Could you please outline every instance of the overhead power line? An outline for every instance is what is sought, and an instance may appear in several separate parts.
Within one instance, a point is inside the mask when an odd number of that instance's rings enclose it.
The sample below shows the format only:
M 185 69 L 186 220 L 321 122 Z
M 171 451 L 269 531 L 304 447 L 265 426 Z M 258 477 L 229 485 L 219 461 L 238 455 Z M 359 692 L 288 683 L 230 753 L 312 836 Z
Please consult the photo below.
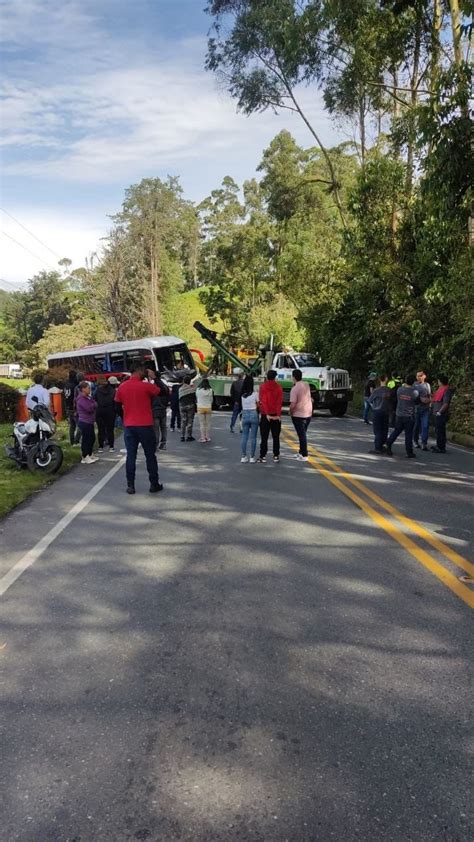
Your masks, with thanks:
M 10 213 L 3 208 L 0 208 L 0 210 L 8 216 L 22 228 L 41 245 L 45 248 L 60 260 L 61 256 L 56 253 L 56 252 L 47 245 L 38 237 L 23 224 Z
M 6 231 L 1 231 L 0 233 L 7 237 L 17 245 L 26 251 L 37 260 L 44 265 L 56 271 L 55 268 L 51 264 L 39 257 L 34 253 L 27 247 L 18 241 L 13 237 L 5 232 Z

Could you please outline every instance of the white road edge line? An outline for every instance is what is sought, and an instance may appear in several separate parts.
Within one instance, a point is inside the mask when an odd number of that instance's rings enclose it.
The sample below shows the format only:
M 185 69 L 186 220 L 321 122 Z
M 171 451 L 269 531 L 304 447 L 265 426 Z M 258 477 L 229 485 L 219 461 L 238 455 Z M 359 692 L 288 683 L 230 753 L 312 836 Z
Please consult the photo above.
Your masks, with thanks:
M 88 504 L 104 487 L 109 481 L 123 466 L 126 460 L 122 458 L 97 482 L 43 538 L 19 560 L 13 566 L 0 580 L 0 597 L 4 595 L 14 582 L 30 567 L 36 562 L 50 545 L 64 530 L 83 510 Z

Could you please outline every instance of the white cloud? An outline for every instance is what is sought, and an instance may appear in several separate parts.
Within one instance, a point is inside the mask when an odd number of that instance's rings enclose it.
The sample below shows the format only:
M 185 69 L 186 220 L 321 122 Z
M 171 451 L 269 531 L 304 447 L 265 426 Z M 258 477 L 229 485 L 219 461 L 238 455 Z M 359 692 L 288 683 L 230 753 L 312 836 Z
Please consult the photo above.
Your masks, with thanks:
M 63 257 L 71 258 L 74 268 L 85 265 L 85 259 L 100 249 L 100 238 L 104 236 L 109 226 L 105 217 L 99 215 L 95 218 L 85 214 L 62 213 L 60 209 L 52 210 L 38 214 L 38 210 L 25 207 L 12 208 L 12 215 L 28 229 L 37 239 L 30 235 L 11 218 L 0 212 L 0 277 L 11 283 L 23 283 L 39 272 L 59 269 L 58 260 Z M 42 241 L 44 245 L 39 244 L 38 240 Z
M 0 0 L 6 81 L 1 89 L 3 165 L 5 183 L 11 184 L 9 210 L 57 252 L 71 258 L 76 265 L 82 265 L 86 255 L 95 250 L 109 223 L 94 203 L 100 186 L 101 207 L 116 212 L 118 190 L 143 177 L 181 173 L 192 198 L 199 199 L 217 185 L 224 174 L 233 174 L 239 179 L 252 176 L 264 147 L 281 128 L 289 128 L 301 145 L 313 145 L 313 139 L 298 117 L 287 112 L 277 116 L 269 112 L 248 117 L 236 113 L 234 101 L 217 86 L 216 78 L 202 68 L 207 43 L 203 37 L 189 37 L 178 41 L 165 38 L 163 19 L 154 18 L 153 38 L 140 27 L 131 36 L 119 25 L 108 29 L 107 16 L 116 10 L 117 18 L 129 0 Z M 0 237 L 2 248 L 1 276 L 10 281 L 23 281 L 56 259 L 8 222 L 5 230 L 40 257 L 37 261 L 5 237 Z M 317 92 L 308 89 L 301 92 L 301 99 L 325 143 L 337 142 L 337 136 L 326 115 Z M 22 177 L 31 180 L 28 186 L 31 204 L 15 198 L 16 184 Z M 142 15 L 156 0 L 137 0 L 136 15 Z M 73 205 L 85 208 L 82 214 L 69 210 Z M 35 201 L 47 210 L 35 209 Z

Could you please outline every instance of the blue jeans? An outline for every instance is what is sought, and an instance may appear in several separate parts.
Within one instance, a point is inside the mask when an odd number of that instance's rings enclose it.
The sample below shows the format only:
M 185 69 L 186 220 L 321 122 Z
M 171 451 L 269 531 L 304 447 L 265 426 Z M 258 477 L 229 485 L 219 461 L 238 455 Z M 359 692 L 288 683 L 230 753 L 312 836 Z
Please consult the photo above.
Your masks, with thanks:
M 240 405 L 237 401 L 235 404 L 234 402 L 230 425 L 230 429 L 233 430 L 238 417 L 239 416 L 241 411 Z
M 247 446 L 250 435 L 250 456 L 255 457 L 257 434 L 259 422 L 258 419 L 258 414 L 256 410 L 244 410 L 242 414 L 242 427 L 243 427 L 241 443 L 241 448 L 242 456 L 247 456 Z
M 307 457 L 308 456 L 307 443 L 307 429 L 311 421 L 311 417 L 305 418 L 292 416 L 292 421 L 299 439 L 299 451 L 300 455 Z
M 364 397 L 364 398 L 363 421 L 367 423 L 369 422 L 369 414 L 370 406 L 369 401 L 367 397 Z
M 429 431 L 430 407 L 419 407 L 416 412 L 415 422 L 413 435 L 415 443 L 418 445 L 420 433 L 421 433 L 422 446 L 427 446 Z
M 374 443 L 374 449 L 378 452 L 382 452 L 383 448 L 387 441 L 389 425 L 389 417 L 388 413 L 382 412 L 377 410 L 373 410 L 373 421 Z
M 146 463 L 150 484 L 156 486 L 159 482 L 158 467 L 155 450 L 156 450 L 156 438 L 153 426 L 127 426 L 124 432 L 124 440 L 127 452 L 126 463 L 126 470 L 127 486 L 134 487 L 135 480 L 137 452 L 139 444 L 141 444 L 145 453 Z
M 413 454 L 413 432 L 415 419 L 412 417 L 403 417 L 397 415 L 395 421 L 395 427 L 387 441 L 387 446 L 390 450 L 392 445 L 401 433 L 403 430 L 405 433 L 405 444 L 407 455 Z

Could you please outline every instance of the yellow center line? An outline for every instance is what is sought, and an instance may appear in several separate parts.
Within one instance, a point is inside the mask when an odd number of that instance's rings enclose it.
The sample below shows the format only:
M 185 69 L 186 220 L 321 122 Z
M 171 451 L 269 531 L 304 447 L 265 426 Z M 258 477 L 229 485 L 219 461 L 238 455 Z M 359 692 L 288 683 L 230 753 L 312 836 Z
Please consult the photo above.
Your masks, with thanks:
M 391 523 L 386 517 L 378 512 L 330 471 L 322 466 L 314 457 L 310 456 L 307 461 L 330 482 L 357 505 L 361 509 L 381 528 L 403 547 L 420 563 L 442 582 L 470 607 L 474 609 L 474 592 L 460 582 L 457 578 L 426 551 L 420 547 L 395 524 Z M 284 435 L 287 442 L 293 450 L 298 451 L 298 446 L 285 430 Z
M 446 558 L 461 568 L 470 575 L 474 577 L 474 565 L 454 550 L 447 544 L 415 521 L 405 515 L 395 507 L 351 474 L 343 469 L 329 457 L 320 451 L 313 445 L 309 445 L 309 450 L 316 455 L 318 459 L 331 467 L 336 472 L 395 518 L 429 544 Z

